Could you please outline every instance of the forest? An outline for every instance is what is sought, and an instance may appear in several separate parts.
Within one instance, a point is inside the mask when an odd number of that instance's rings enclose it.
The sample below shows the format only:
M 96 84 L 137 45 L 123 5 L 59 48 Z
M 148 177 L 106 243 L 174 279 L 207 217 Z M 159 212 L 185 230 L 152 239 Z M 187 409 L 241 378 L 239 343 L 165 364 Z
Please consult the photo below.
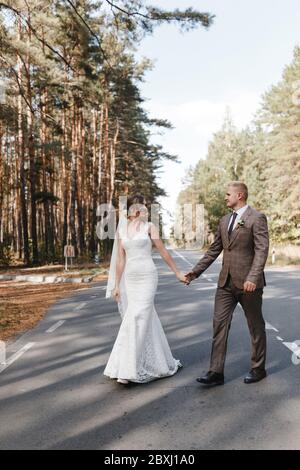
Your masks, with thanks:
M 209 29 L 215 20 L 213 14 L 192 9 L 167 11 L 151 6 L 140 0 L 121 1 L 67 0 L 9 0 L 0 3 L 0 265 L 6 266 L 18 261 L 29 267 L 63 260 L 64 245 L 73 245 L 77 259 L 88 260 L 108 255 L 111 248 L 109 240 L 99 240 L 96 233 L 98 206 L 103 203 L 118 206 L 119 196 L 138 192 L 143 194 L 149 204 L 156 203 L 158 198 L 165 195 L 165 190 L 157 183 L 157 173 L 167 159 L 178 163 L 178 157 L 167 152 L 155 142 L 155 134 L 172 128 L 172 122 L 151 116 L 146 112 L 140 86 L 152 64 L 147 58 L 138 61 L 135 54 L 142 39 L 163 23 L 174 23 L 182 32 L 199 27 Z M 281 80 L 266 91 L 252 123 L 243 130 L 238 130 L 228 110 L 222 127 L 211 139 L 207 154 L 188 170 L 184 179 L 184 188 L 178 196 L 178 204 L 204 204 L 206 233 L 215 232 L 219 218 L 227 211 L 224 201 L 224 188 L 230 180 L 244 180 L 251 190 L 249 203 L 268 215 L 271 238 L 274 243 L 298 244 L 300 232 L 300 145 L 300 47 L 295 47 L 293 62 L 285 67 Z
M 118 196 L 141 192 L 150 204 L 166 193 L 157 183 L 157 172 L 165 160 L 177 161 L 177 156 L 169 154 L 151 140 L 151 134 L 171 127 L 171 123 L 148 115 L 143 106 L 144 99 L 139 88 L 146 72 L 152 65 L 148 59 L 137 62 L 135 52 L 141 40 L 162 23 L 175 23 L 182 32 L 198 27 L 209 28 L 213 21 L 212 15 L 191 9 L 168 11 L 147 5 L 144 1 L 134 0 L 121 2 L 84 0 L 8 0 L 0 4 L 0 264 L 7 265 L 21 259 L 28 267 L 62 260 L 65 245 L 72 244 L 77 259 L 91 259 L 98 253 L 105 256 L 110 250 L 109 240 L 99 241 L 96 234 L 98 204 L 104 203 L 118 206 Z

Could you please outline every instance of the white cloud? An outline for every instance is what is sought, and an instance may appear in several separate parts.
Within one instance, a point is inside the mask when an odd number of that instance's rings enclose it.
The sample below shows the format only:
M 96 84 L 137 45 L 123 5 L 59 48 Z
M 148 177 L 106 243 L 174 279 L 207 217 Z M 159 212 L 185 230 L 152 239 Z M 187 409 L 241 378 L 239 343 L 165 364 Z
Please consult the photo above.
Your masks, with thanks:
M 165 150 L 178 155 L 181 163 L 177 164 L 166 162 L 164 166 L 164 171 L 160 178 L 160 182 L 170 196 L 161 202 L 172 211 L 175 207 L 176 199 L 179 192 L 182 188 L 181 180 L 184 175 L 186 168 L 191 165 L 195 165 L 200 158 L 205 158 L 207 151 L 209 142 L 212 138 L 214 133 L 219 130 L 223 122 L 227 107 L 230 108 L 234 123 L 238 129 L 244 128 L 252 119 L 259 106 L 260 96 L 250 91 L 235 91 L 229 92 L 220 100 L 208 100 L 204 99 L 174 104 L 167 104 L 150 101 L 147 103 L 147 107 L 153 117 L 167 119 L 171 121 L 175 128 L 173 131 L 166 131 L 165 136 L 159 137 L 155 136 L 155 142 L 159 141 L 163 145 Z
M 174 135 L 179 133 L 184 139 L 192 142 L 195 146 L 194 151 L 195 155 L 199 154 L 198 146 L 200 138 L 207 145 L 213 134 L 221 127 L 227 107 L 229 107 L 231 111 L 235 125 L 240 129 L 246 126 L 250 121 L 258 107 L 260 98 L 256 93 L 248 92 L 235 92 L 228 95 L 225 99 L 218 101 L 212 101 L 203 99 L 190 102 L 174 104 L 170 105 L 149 101 L 147 106 L 152 115 L 156 117 L 169 119 L 175 125 L 175 130 L 170 137 L 174 143 L 174 139 L 181 147 L 181 144 Z

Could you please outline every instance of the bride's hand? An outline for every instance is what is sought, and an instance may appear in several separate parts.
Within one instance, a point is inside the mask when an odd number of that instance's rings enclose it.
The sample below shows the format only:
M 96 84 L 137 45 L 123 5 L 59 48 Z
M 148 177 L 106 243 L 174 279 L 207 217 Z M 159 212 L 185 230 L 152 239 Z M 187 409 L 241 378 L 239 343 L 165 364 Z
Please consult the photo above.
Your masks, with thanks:
M 112 292 L 112 296 L 116 302 L 119 302 L 120 300 L 120 290 L 117 286 Z
M 181 282 L 182 282 L 186 284 L 187 282 L 186 276 L 185 275 L 182 271 L 178 271 L 176 274 L 177 279 Z

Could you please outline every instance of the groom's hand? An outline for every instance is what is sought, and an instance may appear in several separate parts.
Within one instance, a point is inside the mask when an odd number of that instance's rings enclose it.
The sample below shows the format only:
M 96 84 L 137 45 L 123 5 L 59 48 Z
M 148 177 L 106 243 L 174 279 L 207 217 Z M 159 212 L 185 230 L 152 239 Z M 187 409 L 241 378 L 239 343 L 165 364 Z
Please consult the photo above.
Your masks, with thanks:
M 190 271 L 192 272 L 189 272 L 185 274 L 186 280 L 186 285 L 189 285 L 191 281 L 195 279 L 197 276 L 194 272 Z
M 253 283 L 249 281 L 246 281 L 243 286 L 244 288 L 244 292 L 254 292 L 256 288 L 256 284 Z

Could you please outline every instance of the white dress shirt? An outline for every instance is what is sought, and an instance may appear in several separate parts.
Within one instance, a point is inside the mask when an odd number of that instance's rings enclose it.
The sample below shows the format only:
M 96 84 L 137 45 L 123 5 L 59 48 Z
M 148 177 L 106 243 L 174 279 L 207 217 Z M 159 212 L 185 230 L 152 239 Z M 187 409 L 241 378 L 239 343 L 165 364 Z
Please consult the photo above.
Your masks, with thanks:
M 238 223 L 238 221 L 242 219 L 242 216 L 249 206 L 246 203 L 246 205 L 242 207 L 235 211 L 233 211 L 237 213 L 237 216 L 234 223 L 233 230 L 234 230 Z M 228 230 L 229 229 L 232 219 L 233 215 L 231 215 L 228 226 Z

